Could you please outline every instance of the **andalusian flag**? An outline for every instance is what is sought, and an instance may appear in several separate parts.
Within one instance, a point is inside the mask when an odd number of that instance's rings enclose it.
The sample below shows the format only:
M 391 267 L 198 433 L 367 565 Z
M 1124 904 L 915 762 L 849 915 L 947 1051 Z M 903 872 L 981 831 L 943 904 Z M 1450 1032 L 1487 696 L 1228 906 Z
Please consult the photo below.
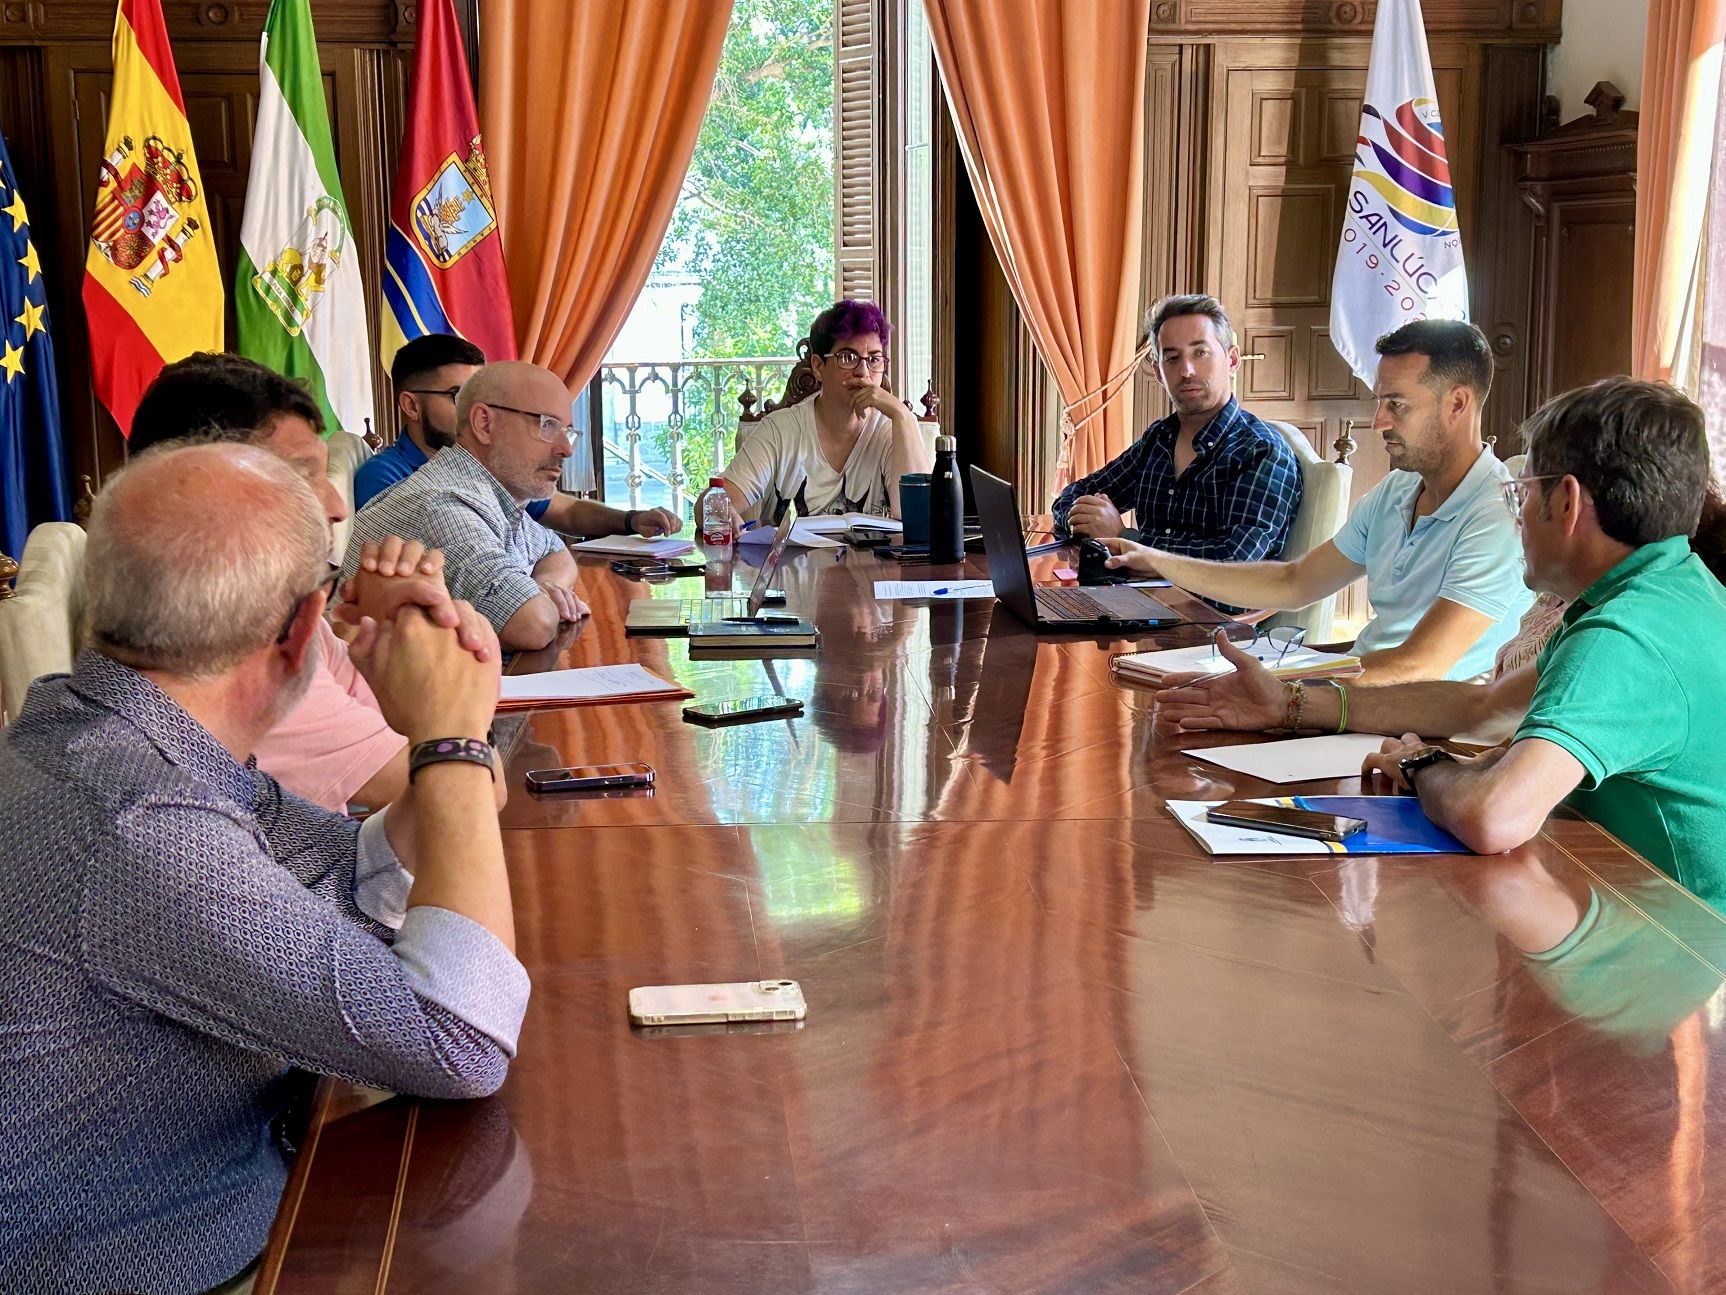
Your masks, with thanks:
M 273 0 L 263 30 L 260 93 L 235 287 L 239 352 L 278 371 L 304 381 L 323 407 L 328 428 L 362 433 L 373 410 L 364 292 L 353 234 L 341 191 L 308 0 Z
M 96 394 L 127 436 L 139 398 L 164 364 L 198 351 L 223 350 L 223 287 L 187 118 L 158 0 L 120 0 L 112 42 L 113 82 L 82 294 L 90 337 Z
M 517 352 L 513 317 L 488 172 L 464 54 L 451 0 L 422 0 L 418 7 L 414 72 L 387 236 L 380 317 L 380 351 L 386 366 L 404 342 L 429 333 L 455 333 L 476 344 L 490 360 L 515 359 Z

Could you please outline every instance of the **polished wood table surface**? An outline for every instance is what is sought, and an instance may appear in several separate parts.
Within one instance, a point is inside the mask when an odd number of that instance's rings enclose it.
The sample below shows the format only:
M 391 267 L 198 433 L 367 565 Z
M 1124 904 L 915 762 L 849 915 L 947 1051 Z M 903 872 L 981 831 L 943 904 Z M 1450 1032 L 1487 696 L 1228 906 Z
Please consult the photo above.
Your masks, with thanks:
M 594 619 L 529 666 L 639 660 L 712 700 L 778 690 L 807 700 L 808 718 L 707 731 L 681 723 L 679 702 L 538 712 L 518 727 L 503 818 L 522 958 L 535 983 L 517 1058 L 499 1095 L 473 1103 L 418 1102 L 327 1083 L 278 1220 L 258 1291 L 270 1292 L 703 1292 L 1267 1292 L 1603 1292 L 1726 1290 L 1726 1161 L 1708 1154 L 1726 1117 L 1712 1062 L 1726 1055 L 1726 922 L 1588 822 L 1562 816 L 1510 856 L 1211 860 L 1166 813 L 1164 799 L 1273 794 L 1270 787 L 1196 760 L 1153 732 L 1150 696 L 1110 682 L 1107 641 L 1032 633 L 991 603 L 875 603 L 872 580 L 958 573 L 881 563 L 861 551 L 799 553 L 781 583 L 824 634 L 815 660 L 690 662 L 684 640 L 624 637 L 628 600 L 699 593 L 700 579 L 652 587 L 584 566 Z M 795 977 L 810 1003 L 802 1025 L 632 1031 L 625 996 L 633 985 Z M 533 798 L 520 788 L 526 768 L 638 759 L 659 771 L 653 795 Z M 1300 786 L 1308 794 L 1357 789 L 1352 779 Z

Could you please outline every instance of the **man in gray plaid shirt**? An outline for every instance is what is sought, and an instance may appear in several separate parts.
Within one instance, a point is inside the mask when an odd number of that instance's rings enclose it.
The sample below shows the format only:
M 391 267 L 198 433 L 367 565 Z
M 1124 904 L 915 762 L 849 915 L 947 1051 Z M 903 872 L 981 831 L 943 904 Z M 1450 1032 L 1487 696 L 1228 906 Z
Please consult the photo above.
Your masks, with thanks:
M 577 564 L 559 536 L 528 516 L 523 505 L 554 493 L 564 460 L 573 452 L 575 429 L 566 422 L 571 402 L 563 382 L 542 366 L 512 361 L 487 364 L 463 385 L 456 403 L 457 442 L 356 513 L 342 573 L 344 581 L 358 570 L 362 544 L 396 535 L 444 552 L 444 574 L 452 597 L 468 601 L 493 624 L 505 649 L 537 649 L 551 643 L 560 624 L 585 617 L 589 610 L 576 593 Z

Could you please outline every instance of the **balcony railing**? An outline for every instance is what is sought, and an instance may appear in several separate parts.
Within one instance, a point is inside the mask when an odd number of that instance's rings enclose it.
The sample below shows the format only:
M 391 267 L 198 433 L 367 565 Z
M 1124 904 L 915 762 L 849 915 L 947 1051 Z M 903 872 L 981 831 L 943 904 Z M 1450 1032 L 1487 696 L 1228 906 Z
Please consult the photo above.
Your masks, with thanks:
M 693 497 L 727 464 L 733 450 L 745 390 L 754 394 L 756 404 L 779 397 L 796 360 L 792 357 L 752 357 L 720 360 L 609 362 L 600 367 L 600 437 L 605 498 L 614 505 L 632 508 L 665 506 L 686 517 Z

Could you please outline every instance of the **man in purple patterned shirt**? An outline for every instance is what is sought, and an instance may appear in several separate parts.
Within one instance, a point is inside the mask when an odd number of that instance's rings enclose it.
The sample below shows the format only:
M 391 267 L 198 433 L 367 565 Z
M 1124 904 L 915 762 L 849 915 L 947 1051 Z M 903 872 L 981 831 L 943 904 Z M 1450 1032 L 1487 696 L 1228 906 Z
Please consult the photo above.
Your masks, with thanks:
M 390 724 L 414 745 L 409 791 L 363 826 L 290 795 L 251 765 L 250 750 L 307 686 L 329 588 L 327 519 L 307 483 L 275 455 L 241 444 L 207 444 L 148 453 L 107 484 L 92 514 L 86 577 L 90 644 L 70 674 L 39 679 L 0 744 L 0 1083 L 6 1097 L 6 1136 L 0 1140 L 0 1288 L 10 1292 L 202 1291 L 242 1275 L 262 1249 L 288 1171 L 279 1123 L 321 1072 L 417 1095 L 456 1098 L 488 1095 L 502 1083 L 527 1003 L 528 977 L 518 961 L 485 735 L 497 703 L 499 652 L 492 636 L 474 653 L 417 605 L 364 621 L 351 649 Z M 420 553 L 396 542 L 363 579 L 377 584 L 365 606 L 387 608 L 398 555 L 410 584 Z

